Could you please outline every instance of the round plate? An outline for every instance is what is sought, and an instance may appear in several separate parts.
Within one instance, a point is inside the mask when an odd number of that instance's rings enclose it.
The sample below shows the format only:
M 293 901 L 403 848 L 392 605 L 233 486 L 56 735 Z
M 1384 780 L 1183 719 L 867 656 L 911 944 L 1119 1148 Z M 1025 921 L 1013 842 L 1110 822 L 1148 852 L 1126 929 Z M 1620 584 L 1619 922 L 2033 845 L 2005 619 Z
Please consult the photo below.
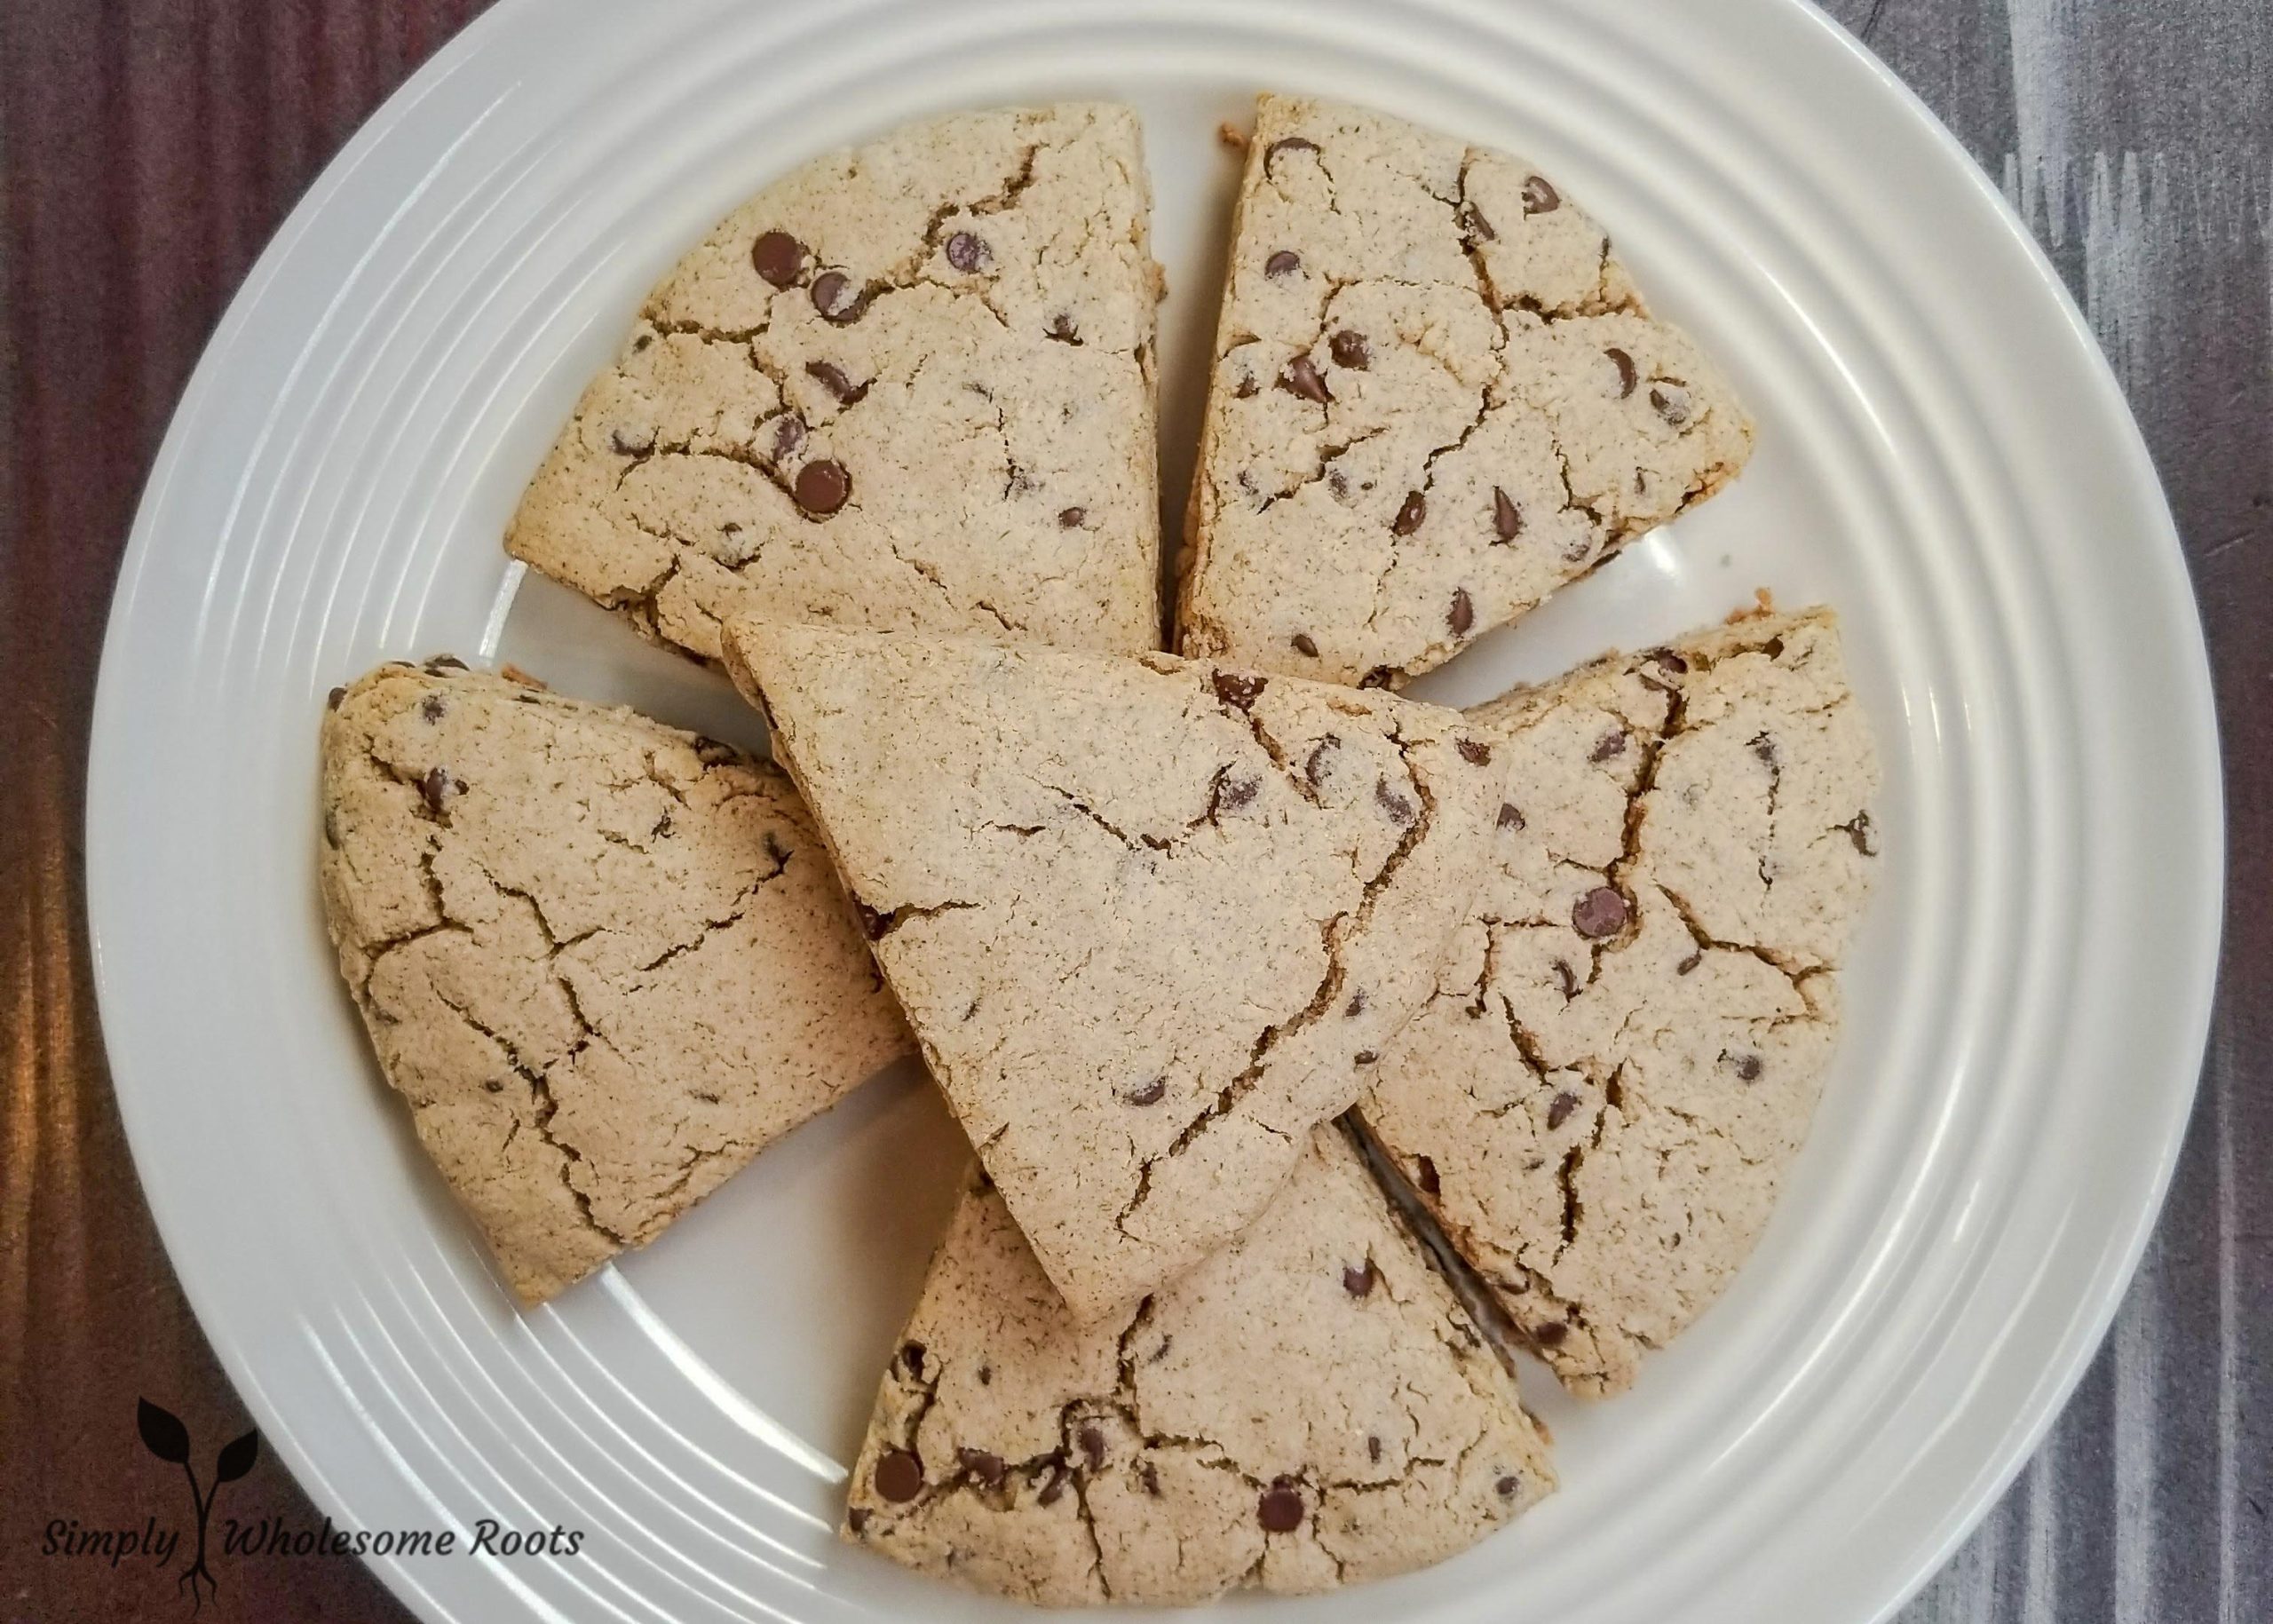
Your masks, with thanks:
M 206 353 L 172 426 L 136 524 L 102 663 L 90 794 L 90 899 L 108 1050 L 146 1190 L 193 1304 L 273 1445 L 341 1525 L 582 1530 L 576 1556 L 382 1560 L 381 1573 L 425 1618 L 475 1620 L 976 1618 L 999 1610 L 833 1542 L 843 1474 L 959 1169 L 961 1143 L 918 1078 L 881 1081 L 778 1146 L 653 1246 L 535 1313 L 517 1314 L 382 1085 L 330 961 L 315 894 L 314 738 L 324 691 L 383 658 L 447 651 L 519 661 L 559 686 L 746 739 L 759 732 L 719 680 L 645 647 L 600 612 L 508 566 L 496 539 L 526 478 L 654 278 L 732 204 L 809 155 L 940 110 L 1069 96 L 1125 98 L 1143 111 L 1159 198 L 1169 489 L 1188 464 L 1237 162 L 1214 133 L 1267 86 L 1351 98 L 1531 156 L 1609 226 L 1651 299 L 1723 361 L 1759 416 L 1759 455 L 1731 490 L 1430 679 L 1426 691 L 1462 701 L 1718 617 L 1759 586 L 1838 606 L 1886 765 L 1884 873 L 1849 981 L 1849 1030 L 1817 1124 L 1768 1237 L 1728 1296 L 1617 1402 L 1580 1407 L 1527 1375 L 1558 1437 L 1564 1490 L 1512 1528 L 1430 1572 L 1303 1604 L 1305 1619 L 1868 1620 L 1921 1584 L 2016 1469 L 2093 1351 L 2148 1232 L 2188 1113 L 2212 993 L 2222 839 L 2213 715 L 2200 634 L 2167 511 L 2112 380 L 2057 281 L 1967 156 L 1869 57 L 1800 0 L 1485 3 L 1476 0 L 839 0 L 828 6 L 505 0 L 416 75 L 336 161 L 264 256 Z

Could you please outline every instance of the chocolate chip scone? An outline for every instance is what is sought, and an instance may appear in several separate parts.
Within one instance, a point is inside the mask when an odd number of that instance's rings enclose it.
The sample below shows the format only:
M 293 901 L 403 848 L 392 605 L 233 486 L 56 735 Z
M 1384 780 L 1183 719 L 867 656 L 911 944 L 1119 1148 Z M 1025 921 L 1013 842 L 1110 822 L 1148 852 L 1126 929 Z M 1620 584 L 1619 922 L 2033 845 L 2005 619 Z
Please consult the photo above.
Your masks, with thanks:
M 626 1248 L 642 1245 L 774 1138 L 821 1110 L 911 1045 L 804 809 L 772 765 L 645 719 L 438 661 L 425 669 L 385 664 L 336 694 L 322 728 L 321 890 L 338 959 L 390 1083 L 408 1100 L 420 1140 L 491 1244 L 507 1279 L 526 1303 L 548 1298 Z
M 773 750 L 805 794 L 936 1078 L 1052 1280 L 1084 1321 L 1121 1310 L 1220 1247 L 1261 1211 L 1299 1156 L 1307 1129 L 1348 1106 L 1400 1026 L 1434 989 L 1436 963 L 1485 865 L 1501 778 L 1454 712 L 1398 699 L 1154 655 L 1134 657 L 738 622 L 727 630 L 727 669 L 774 725 Z
M 1318 1129 L 1278 1199 L 1235 1243 L 1117 1319 L 1085 1328 L 1073 1321 L 997 1194 L 976 1183 L 957 1209 L 885 1381 L 851 1479 L 844 1536 L 920 1572 L 1041 1605 L 1194 1604 L 1240 1586 L 1300 1595 L 1384 1577 L 1452 1556 L 1524 1509 L 1554 1486 L 1545 1439 L 1520 1406 L 1515 1384 L 1386 1205 L 1337 1129 Z
M 1160 277 L 1147 245 L 1149 193 L 1136 115 L 1125 107 L 1071 104 L 958 115 L 808 162 L 729 216 L 652 291 L 617 361 L 591 384 L 522 499 L 506 537 L 513 555 L 629 616 L 656 638 L 715 660 L 723 621 L 740 613 L 884 628 L 926 628 L 1126 651 L 1160 645 L 1153 336 Z
M 1682 332 L 1651 317 L 1600 227 L 1528 164 L 1366 110 L 1311 99 L 1264 95 L 1248 153 L 1181 570 L 1181 652 L 1337 682 L 1395 685 L 1445 661 L 1478 635 L 1509 622 L 1729 481 L 1748 456 L 1752 429 L 1723 377 Z
M 1721 1293 L 1765 1225 L 1785 1168 L 1806 1135 L 1840 1026 L 1835 971 L 1869 888 L 1878 842 L 1867 808 L 1877 778 L 1868 727 L 1844 676 L 1835 618 L 1819 611 L 1748 620 L 1638 655 L 1613 656 L 1469 713 L 1509 774 L 1493 864 L 1425 1009 L 1389 1048 L 1360 1108 L 1365 1123 L 1529 1340 L 1573 1390 L 1600 1396 L 1628 1386 L 1641 1356 L 1681 1332 Z

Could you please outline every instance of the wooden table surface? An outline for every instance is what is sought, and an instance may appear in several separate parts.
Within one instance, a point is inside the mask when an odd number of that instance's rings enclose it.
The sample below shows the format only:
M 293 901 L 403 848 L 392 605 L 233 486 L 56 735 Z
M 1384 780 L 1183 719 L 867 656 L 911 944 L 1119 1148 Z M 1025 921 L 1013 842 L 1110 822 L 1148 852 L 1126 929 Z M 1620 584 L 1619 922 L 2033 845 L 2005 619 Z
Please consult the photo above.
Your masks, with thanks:
M 400 80 L 481 6 L 473 0 L 0 0 L 0 1619 L 43 1623 L 181 1616 L 170 1581 L 42 1553 L 49 1523 L 140 1526 L 156 1506 L 131 1417 L 141 1395 L 178 1414 L 206 1453 L 250 1424 L 190 1316 L 139 1194 L 104 1063 L 82 918 L 81 793 L 98 652 L 112 583 L 144 473 L 202 345 L 258 250 L 323 163 Z M 2222 714 L 2231 827 L 2224 976 L 2194 1126 L 2159 1230 L 2114 1331 L 2050 1439 L 1991 1518 L 1903 1618 L 2002 1624 L 2262 1624 L 2273 1612 L 2273 6 L 2248 0 L 1830 0 L 2004 186 L 2083 303 L 2129 394 L 2171 495 L 2207 625 Z M 408 1616 L 358 1563 L 238 1560 L 214 1605 L 219 1620 L 395 1621 Z M 313 1521 L 300 1492 L 272 1461 L 253 1469 L 260 1509 Z

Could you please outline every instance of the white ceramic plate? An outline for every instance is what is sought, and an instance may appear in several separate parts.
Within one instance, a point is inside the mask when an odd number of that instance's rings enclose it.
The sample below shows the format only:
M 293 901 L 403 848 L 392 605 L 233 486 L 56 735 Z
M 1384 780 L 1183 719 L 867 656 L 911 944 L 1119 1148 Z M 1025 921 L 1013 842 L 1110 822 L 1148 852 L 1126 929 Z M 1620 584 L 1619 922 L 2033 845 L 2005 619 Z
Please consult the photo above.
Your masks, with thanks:
M 1127 98 L 1144 114 L 1173 297 L 1165 313 L 1169 488 L 1181 489 L 1236 166 L 1213 133 L 1265 85 L 1356 98 L 1532 156 L 1611 226 L 1650 297 L 1723 360 L 1759 415 L 1760 453 L 1732 490 L 1430 680 L 1460 701 L 1718 616 L 1759 585 L 1838 605 L 1887 767 L 1884 877 L 1849 983 L 1850 1026 L 1818 1125 L 1767 1240 L 1727 1298 L 1616 1403 L 1582 1409 L 1530 1380 L 1559 1438 L 1564 1491 L 1510 1530 L 1431 1572 L 1280 1611 L 1329 1620 L 1863 1621 L 1886 1613 L 1927 1577 L 2024 1458 L 2103 1333 L 2152 1219 L 2190 1105 L 2211 994 L 2222 851 L 2214 733 L 2201 638 L 2167 512 L 2111 378 L 2059 285 L 1970 162 L 1895 81 L 1799 0 L 1367 4 L 1363 0 L 833 0 L 826 5 L 506 0 L 414 77 L 337 159 L 262 258 L 194 376 L 144 499 L 112 618 L 98 705 L 88 830 L 91 900 L 108 1050 L 146 1190 L 196 1311 L 276 1449 L 345 1526 L 564 1525 L 588 1534 L 576 1557 L 382 1562 L 385 1580 L 432 1620 L 974 1618 L 994 1611 L 831 1541 L 842 1475 L 957 1173 L 960 1143 L 918 1079 L 881 1082 L 776 1148 L 653 1247 L 536 1313 L 517 1316 L 378 1080 L 328 955 L 316 902 L 313 745 L 323 692 L 381 658 L 449 651 L 515 660 L 578 695 L 625 699 L 729 737 L 758 733 L 722 682 L 646 648 L 596 609 L 508 568 L 496 540 L 524 479 L 654 276 L 733 202 L 809 154 L 935 111 L 1072 95 Z

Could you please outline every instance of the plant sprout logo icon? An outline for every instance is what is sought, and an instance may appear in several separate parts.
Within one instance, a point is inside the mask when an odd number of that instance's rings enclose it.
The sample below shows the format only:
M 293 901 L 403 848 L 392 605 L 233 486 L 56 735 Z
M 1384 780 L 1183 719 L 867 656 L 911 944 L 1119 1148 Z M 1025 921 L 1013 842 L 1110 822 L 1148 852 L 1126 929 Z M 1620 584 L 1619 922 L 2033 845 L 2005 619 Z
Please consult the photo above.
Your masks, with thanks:
M 206 1565 L 208 1519 L 219 1485 L 245 1477 L 257 1462 L 259 1439 L 257 1430 L 250 1430 L 223 1446 L 216 1456 L 210 1486 L 202 1491 L 191 1459 L 191 1438 L 184 1423 L 171 1413 L 143 1398 L 138 1400 L 138 1429 L 145 1446 L 162 1462 L 181 1465 L 188 1482 L 195 1514 L 196 1541 L 193 1562 L 177 1581 L 178 1589 L 186 1585 L 192 1598 L 194 1614 L 202 1608 L 201 1580 L 207 1594 L 218 1593 L 218 1585 Z

